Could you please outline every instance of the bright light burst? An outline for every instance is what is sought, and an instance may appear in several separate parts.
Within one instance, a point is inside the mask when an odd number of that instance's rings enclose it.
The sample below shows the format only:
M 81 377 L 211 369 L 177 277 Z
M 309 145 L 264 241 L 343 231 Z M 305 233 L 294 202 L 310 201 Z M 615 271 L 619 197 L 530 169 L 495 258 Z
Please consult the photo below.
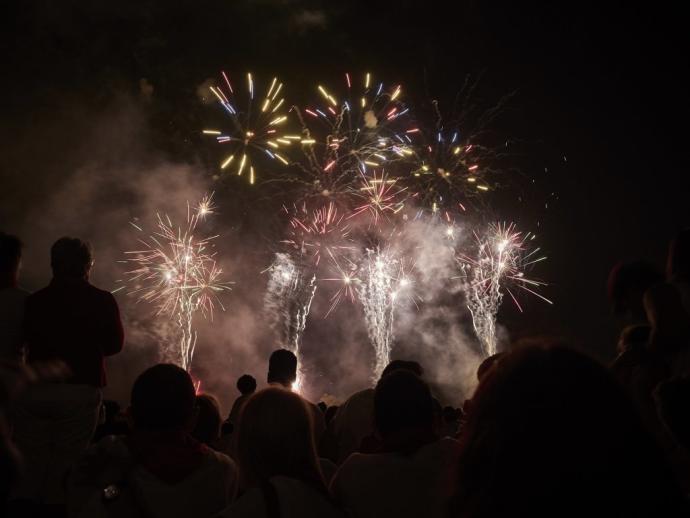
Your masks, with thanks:
M 317 287 L 315 273 L 307 271 L 294 262 L 290 255 L 286 253 L 276 253 L 273 264 L 267 270 L 270 275 L 264 301 L 264 306 L 270 318 L 271 327 L 278 329 L 283 346 L 293 352 L 298 357 L 298 378 L 296 387 L 300 386 L 304 377 L 301 365 L 299 350 L 302 335 L 306 326 L 306 322 Z
M 403 261 L 389 250 L 376 249 L 368 249 L 359 269 L 357 288 L 357 294 L 364 310 L 366 324 L 369 338 L 375 350 L 375 364 L 372 378 L 375 383 L 390 360 L 393 336 L 393 324 L 396 305 L 402 293 L 410 288 L 411 282 L 409 275 L 404 273 Z
M 281 130 L 289 121 L 282 95 L 283 83 L 274 77 L 264 94 L 260 94 L 252 74 L 248 73 L 242 82 L 246 88 L 246 99 L 244 103 L 237 98 L 228 74 L 222 72 L 223 82 L 218 85 L 209 87 L 212 93 L 230 117 L 231 127 L 220 129 L 204 129 L 203 134 L 212 137 L 223 147 L 225 152 L 220 163 L 220 171 L 233 173 L 239 176 L 245 176 L 250 184 L 254 184 L 260 171 L 260 165 L 268 163 L 288 165 L 287 153 L 290 148 L 299 145 L 301 138 L 298 134 L 291 135 Z
M 381 82 L 375 80 L 370 72 L 355 77 L 346 72 L 342 86 L 333 89 L 320 83 L 315 90 L 319 100 L 298 112 L 303 128 L 302 144 L 304 161 L 299 164 L 308 177 L 311 191 L 325 196 L 347 192 L 359 173 L 365 173 L 371 168 L 378 168 L 393 161 L 409 158 L 414 154 L 410 147 L 412 141 L 407 132 L 409 128 L 408 109 L 402 100 L 402 88 L 399 84 L 388 88 Z
M 313 210 L 309 210 L 307 203 L 303 202 L 298 206 L 294 206 L 292 212 L 284 207 L 285 212 L 291 214 L 289 238 L 283 242 L 297 253 L 301 259 L 317 268 L 323 255 L 327 253 L 338 253 L 351 249 L 350 242 L 350 228 L 343 213 L 339 211 L 334 202 L 329 202 Z
M 130 294 L 137 295 L 140 300 L 157 305 L 157 314 L 167 313 L 174 318 L 180 334 L 176 361 L 187 370 L 191 367 L 196 341 L 196 332 L 193 327 L 193 317 L 198 312 L 211 319 L 216 305 L 224 308 L 218 296 L 220 292 L 230 289 L 230 283 L 222 279 L 222 270 L 215 261 L 212 242 L 217 236 L 197 238 L 195 232 L 200 219 L 212 212 L 211 196 L 207 196 L 195 207 L 187 206 L 187 219 L 185 227 L 175 226 L 169 216 L 157 214 L 157 232 L 138 240 L 144 247 L 137 250 L 125 252 L 127 259 L 123 261 L 135 267 L 126 272 Z M 143 234 L 143 229 L 132 222 L 133 227 Z
M 378 174 L 375 170 L 371 176 L 363 173 L 360 174 L 361 183 L 355 192 L 356 205 L 352 211 L 348 216 L 348 219 L 355 217 L 365 212 L 369 213 L 372 219 L 373 224 L 377 225 L 381 217 L 392 216 L 399 213 L 404 207 L 407 187 L 400 187 L 398 180 L 389 177 L 383 173 Z
M 475 331 L 486 354 L 491 355 L 497 353 L 496 319 L 497 313 L 502 301 L 504 291 L 508 293 L 518 309 L 523 311 L 513 290 L 517 289 L 524 290 L 551 304 L 552 302 L 534 290 L 541 286 L 545 286 L 544 282 L 528 278 L 524 271 L 547 257 L 538 255 L 540 248 L 529 250 L 529 243 L 535 238 L 534 234 L 518 232 L 513 224 L 498 223 L 490 225 L 486 236 L 480 236 L 475 232 L 475 236 L 477 248 L 476 257 L 471 258 L 466 255 L 458 255 L 458 261 L 463 274 L 463 279 L 468 308 L 471 313 Z

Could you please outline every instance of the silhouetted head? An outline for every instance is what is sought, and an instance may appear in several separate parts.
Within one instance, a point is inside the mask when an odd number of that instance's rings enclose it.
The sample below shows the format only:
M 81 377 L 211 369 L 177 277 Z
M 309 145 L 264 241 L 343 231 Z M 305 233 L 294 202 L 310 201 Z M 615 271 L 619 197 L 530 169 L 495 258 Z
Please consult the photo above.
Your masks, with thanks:
M 400 370 L 404 370 L 409 371 L 420 377 L 424 376 L 423 375 L 423 369 L 419 363 L 415 361 L 403 360 L 393 360 L 385 367 L 381 375 L 381 379 L 389 374 Z
M 596 516 L 673 516 L 672 510 L 683 503 L 682 495 L 652 438 L 645 429 L 631 402 L 606 369 L 584 355 L 562 347 L 530 347 L 509 352 L 479 384 L 460 439 L 461 447 L 453 515 L 471 518 L 501 516 L 584 516 L 596 512 Z
M 92 250 L 90 244 L 77 238 L 66 237 L 62 237 L 55 242 L 51 249 L 51 265 L 54 277 L 81 278 L 88 278 L 89 273 L 93 263 Z
M 191 429 L 196 409 L 196 397 L 194 385 L 190 376 L 184 369 L 172 364 L 159 364 L 146 370 L 136 379 L 131 392 L 131 405 L 130 412 L 136 429 L 167 431 Z
M 254 393 L 256 389 L 257 385 L 256 380 L 252 375 L 244 374 L 238 378 L 236 386 L 239 391 L 242 395 L 248 395 Z
M 634 262 L 619 263 L 610 271 L 608 282 L 608 295 L 615 314 L 628 315 L 637 320 L 645 320 L 645 315 L 642 300 L 645 291 L 652 286 L 663 281 L 663 276 L 653 264 L 645 261 L 632 261 Z
M 670 280 L 681 280 L 686 282 L 690 282 L 690 227 L 678 233 L 674 239 L 670 243 L 666 269 L 667 278 Z
M 434 422 L 434 402 L 428 385 L 412 372 L 402 369 L 382 377 L 375 388 L 374 399 L 374 421 L 376 428 L 384 441 L 395 436 L 417 436 L 432 433 Z
M 661 283 L 649 289 L 645 294 L 643 300 L 645 309 L 651 328 L 649 343 L 651 348 L 658 350 L 664 349 L 669 350 L 690 347 L 690 317 L 686 311 L 680 294 L 676 287 L 669 283 Z
M 15 236 L 0 232 L 0 288 L 13 286 L 17 286 L 19 271 L 21 262 L 22 244 L 20 240 Z
M 200 394 L 196 396 L 197 416 L 195 425 L 191 435 L 203 444 L 211 445 L 219 439 L 222 419 L 220 412 L 220 406 L 216 398 L 210 394 Z
M 496 365 L 504 355 L 506 353 L 500 352 L 489 356 L 483 360 L 480 364 L 477 369 L 477 378 L 480 382 L 495 364 Z
M 335 416 L 338 410 L 339 406 L 334 405 L 328 407 L 324 415 L 325 421 L 327 425 L 330 423 Z
M 617 348 L 619 353 L 622 353 L 626 351 L 639 350 L 643 349 L 647 346 L 650 337 L 651 327 L 645 324 L 629 325 L 620 333 Z
M 297 359 L 294 353 L 286 349 L 278 349 L 272 353 L 269 359 L 269 366 L 267 379 L 268 383 L 277 383 L 287 388 L 291 388 L 296 379 L 297 373 Z
M 300 480 L 321 490 L 326 491 L 319 465 L 314 440 L 311 413 L 303 399 L 298 395 L 284 388 L 272 387 L 258 392 L 250 397 L 241 409 L 238 430 L 238 457 L 241 473 L 247 487 L 262 485 L 272 477 L 280 475 Z

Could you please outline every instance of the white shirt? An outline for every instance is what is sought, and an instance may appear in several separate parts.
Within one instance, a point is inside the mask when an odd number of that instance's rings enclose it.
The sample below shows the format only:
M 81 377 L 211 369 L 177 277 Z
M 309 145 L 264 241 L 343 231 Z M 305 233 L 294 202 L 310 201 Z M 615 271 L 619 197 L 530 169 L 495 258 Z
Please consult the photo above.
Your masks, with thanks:
M 108 436 L 92 446 L 72 470 L 70 487 L 71 515 L 86 518 L 100 518 L 104 511 L 100 492 L 111 483 L 122 479 L 122 472 L 126 473 L 125 477 L 140 501 L 139 506 L 145 509 L 148 517 L 156 518 L 201 518 L 214 516 L 228 505 L 236 495 L 239 479 L 238 469 L 234 462 L 227 456 L 208 449 L 202 464 L 179 483 L 171 484 L 166 483 L 142 467 L 126 468 L 133 461 L 123 438 Z M 129 510 L 125 509 L 123 514 L 127 515 Z
M 21 361 L 21 349 L 23 345 L 23 334 L 22 330 L 25 302 L 30 293 L 16 287 L 11 287 L 0 290 L 0 359 L 17 361 Z
M 336 508 L 327 497 L 308 485 L 298 480 L 281 476 L 270 478 L 271 485 L 275 488 L 278 497 L 281 518 L 344 518 L 344 513 Z M 221 513 L 218 518 L 268 518 L 266 505 L 263 493 L 260 489 L 254 488 L 249 490 L 233 504 Z
M 450 438 L 444 438 L 421 448 L 410 456 L 395 453 L 373 454 L 364 454 L 354 453 L 344 462 L 336 473 L 331 484 L 331 493 L 354 518 L 378 518 L 382 517 L 411 518 L 421 517 L 430 518 L 447 516 L 447 507 L 450 487 L 456 464 L 458 442 Z

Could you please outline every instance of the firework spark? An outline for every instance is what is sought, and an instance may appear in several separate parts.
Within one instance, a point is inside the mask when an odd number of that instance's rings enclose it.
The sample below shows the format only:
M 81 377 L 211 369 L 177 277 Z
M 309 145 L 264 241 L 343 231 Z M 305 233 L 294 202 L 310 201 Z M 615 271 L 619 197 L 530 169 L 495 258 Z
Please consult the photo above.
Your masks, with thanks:
M 403 102 L 401 85 L 386 88 L 383 83 L 374 80 L 372 74 L 367 73 L 358 78 L 352 77 L 346 72 L 342 87 L 335 90 L 322 85 L 317 85 L 318 101 L 303 110 L 296 110 L 302 124 L 304 160 L 300 164 L 302 171 L 307 173 L 310 190 L 318 194 L 330 196 L 348 191 L 359 174 L 395 161 L 410 158 L 414 154 L 410 147 L 413 139 L 406 133 L 409 128 L 408 109 Z
M 311 211 L 307 208 L 307 203 L 303 202 L 300 206 L 295 206 L 291 212 L 289 238 L 283 242 L 299 255 L 302 262 L 311 263 L 314 268 L 318 266 L 324 254 L 340 253 L 351 249 L 350 242 L 350 229 L 345 217 L 331 201 Z M 284 211 L 289 214 L 288 209 L 284 207 Z
M 360 268 L 357 286 L 357 293 L 364 310 L 366 324 L 369 337 L 375 351 L 375 364 L 372 378 L 375 383 L 390 360 L 393 336 L 394 312 L 402 291 L 407 290 L 410 285 L 409 276 L 403 273 L 402 261 L 391 252 L 378 249 L 368 249 Z
M 380 218 L 397 214 L 404 208 L 405 202 L 406 187 L 400 187 L 397 180 L 389 177 L 383 173 L 379 174 L 375 172 L 370 176 L 360 173 L 361 185 L 356 192 L 356 199 L 360 204 L 355 206 L 348 218 L 352 218 L 366 212 L 370 214 L 374 226 L 378 224 Z
M 186 227 L 175 226 L 169 216 L 157 214 L 157 232 L 138 240 L 144 247 L 137 250 L 125 252 L 127 256 L 125 263 L 132 264 L 134 268 L 126 272 L 130 294 L 139 296 L 139 300 L 157 305 L 157 314 L 167 314 L 174 318 L 179 334 L 177 361 L 185 369 L 190 370 L 196 343 L 196 332 L 193 326 L 193 317 L 198 311 L 206 318 L 212 318 L 216 305 L 224 310 L 218 293 L 230 289 L 231 282 L 222 280 L 222 269 L 217 265 L 212 250 L 212 243 L 216 236 L 205 238 L 196 238 L 195 231 L 200 220 L 212 211 L 211 196 L 203 198 L 199 205 L 192 207 L 188 204 Z M 142 228 L 132 223 L 133 227 L 143 233 Z
M 293 352 L 298 357 L 298 378 L 296 382 L 296 387 L 300 386 L 304 377 L 301 366 L 299 350 L 302 335 L 306 326 L 306 322 L 317 287 L 315 274 L 306 271 L 293 261 L 289 254 L 283 253 L 276 253 L 273 264 L 267 270 L 270 275 L 264 301 L 264 306 L 271 320 L 271 326 L 279 330 L 283 346 Z
M 547 258 L 538 254 L 540 249 L 536 248 L 529 251 L 528 243 L 534 239 L 534 235 L 530 233 L 524 234 L 515 230 L 515 224 L 504 224 L 491 224 L 485 237 L 475 234 L 477 248 L 476 257 L 472 258 L 465 255 L 457 256 L 462 273 L 468 308 L 471 314 L 475 331 L 487 356 L 497 353 L 496 317 L 503 298 L 504 291 L 508 293 L 518 309 L 523 312 L 514 291 L 516 289 L 524 290 L 551 304 L 552 302 L 535 291 L 539 286 L 545 286 L 544 282 L 526 277 L 525 270 Z
M 281 131 L 288 121 L 288 116 L 285 109 L 282 91 L 283 84 L 274 77 L 264 95 L 259 95 L 256 88 L 255 80 L 251 73 L 246 74 L 246 101 L 241 108 L 228 75 L 222 71 L 223 83 L 209 87 L 212 93 L 230 117 L 231 125 L 226 129 L 204 129 L 203 134 L 214 138 L 221 145 L 227 149 L 220 163 L 220 171 L 230 171 L 239 176 L 246 176 L 250 184 L 254 184 L 260 169 L 260 165 L 268 159 L 286 166 L 290 164 L 286 154 L 290 148 L 298 145 L 301 139 L 300 135 L 291 135 Z

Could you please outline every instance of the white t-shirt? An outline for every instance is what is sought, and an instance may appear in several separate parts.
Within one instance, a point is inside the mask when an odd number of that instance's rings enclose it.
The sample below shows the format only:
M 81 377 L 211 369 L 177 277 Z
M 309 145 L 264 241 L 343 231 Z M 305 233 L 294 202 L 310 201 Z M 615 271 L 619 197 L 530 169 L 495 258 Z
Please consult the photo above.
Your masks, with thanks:
M 364 454 L 354 453 L 344 462 L 336 473 L 331 484 L 331 493 L 354 518 L 407 517 L 421 517 L 430 518 L 447 516 L 447 506 L 451 488 L 452 478 L 456 464 L 458 442 L 450 438 L 444 438 L 421 448 L 410 456 L 395 453 L 373 454 Z
M 21 348 L 23 345 L 23 334 L 22 329 L 24 314 L 25 303 L 26 299 L 29 295 L 27 291 L 14 287 L 0 289 L 0 359 L 4 360 L 21 361 Z
M 98 518 L 102 516 L 121 516 L 134 515 L 138 509 L 143 509 L 146 516 L 153 518 L 202 518 L 215 516 L 232 502 L 236 494 L 239 480 L 238 467 L 229 457 L 210 449 L 206 450 L 202 464 L 180 482 L 173 484 L 166 483 L 141 466 L 137 466 L 132 469 L 127 467 L 132 462 L 129 450 L 122 438 L 110 436 L 103 439 L 89 449 L 80 463 L 75 466 L 71 476 L 70 497 L 71 516 Z M 126 482 L 138 501 L 134 510 L 123 507 L 116 513 L 106 513 L 101 496 L 102 490 L 114 481 L 121 480 L 124 471 Z
M 280 518 L 344 518 L 345 514 L 334 506 L 327 496 L 299 480 L 280 476 L 270 478 L 270 483 L 276 491 L 280 508 Z M 268 518 L 267 509 L 263 492 L 259 489 L 255 488 L 249 490 L 234 503 L 220 514 L 218 518 Z

